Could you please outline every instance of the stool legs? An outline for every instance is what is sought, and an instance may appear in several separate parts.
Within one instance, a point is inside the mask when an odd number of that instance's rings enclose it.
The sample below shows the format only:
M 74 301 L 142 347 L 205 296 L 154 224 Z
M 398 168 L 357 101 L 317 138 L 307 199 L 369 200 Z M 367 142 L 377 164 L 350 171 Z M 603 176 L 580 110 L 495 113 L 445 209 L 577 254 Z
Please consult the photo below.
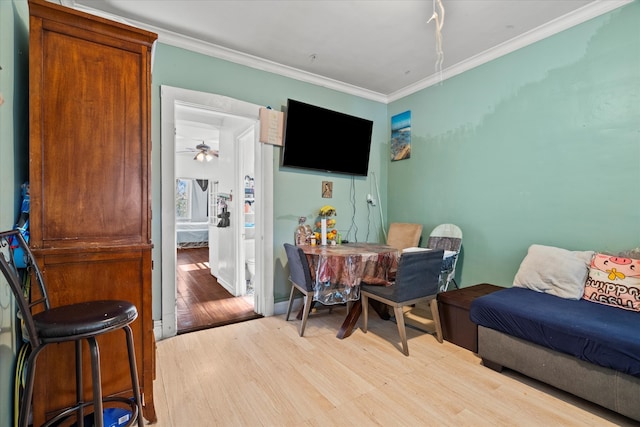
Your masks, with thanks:
M 19 421 L 18 423 L 19 427 L 28 427 L 29 418 L 35 378 L 36 362 L 38 354 L 44 347 L 37 347 L 32 349 L 26 363 L 27 371 L 25 381 L 25 385 L 19 411 Z
M 83 384 L 82 350 L 82 340 L 77 340 L 75 343 L 75 350 L 76 382 L 76 401 L 78 402 L 77 417 L 77 423 L 78 427 L 84 427 L 84 407 Z
M 99 349 L 95 337 L 89 337 L 87 340 L 90 350 L 93 392 L 94 420 L 94 427 L 104 427 L 102 389 Z
M 93 393 L 94 427 L 104 427 L 104 406 L 103 402 L 99 347 L 95 337 L 87 337 L 91 360 L 92 382 Z M 65 418 L 75 411 L 77 427 L 84 427 L 84 409 L 87 405 L 84 401 L 83 391 L 82 340 L 75 341 L 76 381 L 76 407 L 69 408 L 43 425 L 46 426 L 54 424 L 61 419 Z M 47 345 L 43 345 L 33 349 L 28 358 L 24 392 L 20 404 L 18 427 L 28 427 L 35 379 L 36 363 L 38 354 Z M 142 414 L 142 401 L 137 371 L 133 333 L 130 327 L 127 325 L 123 327 L 126 336 L 128 359 L 135 407 L 131 417 L 136 417 L 138 427 L 144 427 L 144 422 Z
M 133 334 L 131 329 L 128 325 L 124 327 L 127 340 L 127 346 L 131 376 L 132 386 L 135 400 L 138 411 L 137 417 L 138 425 L 140 427 L 144 427 L 142 411 L 142 403 L 136 364 L 134 343 Z

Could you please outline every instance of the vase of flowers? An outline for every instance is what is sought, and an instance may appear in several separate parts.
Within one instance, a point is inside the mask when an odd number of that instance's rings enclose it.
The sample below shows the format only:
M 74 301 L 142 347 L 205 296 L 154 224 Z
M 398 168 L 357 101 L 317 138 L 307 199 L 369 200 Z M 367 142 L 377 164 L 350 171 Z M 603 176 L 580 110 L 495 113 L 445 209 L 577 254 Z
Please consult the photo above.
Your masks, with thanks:
M 319 211 L 319 215 L 320 219 L 319 224 L 316 221 L 316 226 L 319 230 L 321 245 L 327 245 L 327 240 L 335 240 L 338 231 L 334 229 L 337 220 L 330 218 L 331 216 L 337 215 L 336 210 L 333 206 L 325 205 Z M 328 231 L 328 227 L 332 229 L 331 231 Z

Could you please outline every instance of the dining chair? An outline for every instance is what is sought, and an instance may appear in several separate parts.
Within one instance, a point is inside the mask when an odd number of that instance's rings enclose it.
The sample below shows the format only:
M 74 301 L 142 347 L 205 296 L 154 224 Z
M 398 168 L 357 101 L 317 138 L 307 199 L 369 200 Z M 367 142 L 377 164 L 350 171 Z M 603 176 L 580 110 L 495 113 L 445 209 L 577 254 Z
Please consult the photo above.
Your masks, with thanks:
M 402 254 L 405 249 L 409 248 L 418 247 L 421 239 L 421 235 L 423 228 L 422 224 L 410 223 L 390 223 L 386 244 L 396 248 Z M 388 279 L 391 281 L 395 280 L 395 277 L 397 269 L 390 270 Z
M 390 223 L 386 244 L 395 248 L 401 251 L 406 248 L 411 247 L 417 247 L 419 244 L 423 227 L 421 224 L 411 223 Z
M 22 323 L 21 331 L 26 345 L 30 345 L 30 351 L 24 366 L 24 389 L 19 402 L 18 427 L 28 427 L 31 409 L 38 355 L 49 345 L 69 342 L 75 343 L 75 373 L 76 403 L 49 419 L 43 426 L 59 425 L 72 416 L 76 418 L 76 425 L 84 426 L 86 416 L 93 418 L 92 425 L 103 427 L 104 423 L 103 414 L 118 408 L 129 412 L 121 412 L 122 422 L 129 426 L 137 422 L 139 427 L 143 427 L 142 402 L 136 365 L 133 335 L 130 325 L 138 316 L 137 307 L 130 302 L 118 300 L 97 300 L 51 307 L 43 275 L 31 251 L 19 230 L 0 232 L 0 268 L 14 296 Z M 126 396 L 115 396 L 103 397 L 102 392 L 98 336 L 115 330 L 123 330 L 126 337 L 128 362 L 133 398 Z M 84 340 L 88 344 L 91 362 L 92 399 L 85 402 L 82 361 Z M 58 351 L 61 347 L 52 345 L 49 351 Z M 60 388 L 67 388 L 67 384 L 59 384 Z M 103 363 L 113 363 L 116 361 L 108 360 Z M 83 286 L 79 283 L 68 286 Z M 56 358 L 61 356 L 52 353 Z
M 444 249 L 423 251 L 406 252 L 400 257 L 395 282 L 389 286 L 370 285 L 362 284 L 360 289 L 363 309 L 363 332 L 367 333 L 368 323 L 368 304 L 370 298 L 393 307 L 398 330 L 402 344 L 402 350 L 405 355 L 409 355 L 404 317 L 403 307 L 415 304 L 422 301 L 429 301 L 432 315 L 436 328 L 436 337 L 438 342 L 442 343 L 442 334 L 436 298 L 438 291 L 438 284 L 444 253 Z
M 426 247 L 433 249 L 442 249 L 446 251 L 440 278 L 440 291 L 443 292 L 448 290 L 450 284 L 452 283 L 456 289 L 459 289 L 455 277 L 455 272 L 457 263 L 461 249 L 462 237 L 462 231 L 456 224 L 441 224 L 433 229 L 429 236 Z
M 299 335 L 303 337 L 307 320 L 313 304 L 313 297 L 314 293 L 312 277 L 308 261 L 303 251 L 298 247 L 288 243 L 284 243 L 284 247 L 286 252 L 290 272 L 289 279 L 292 285 L 287 309 L 286 320 L 287 322 L 289 319 L 296 290 L 303 294 L 304 304 L 301 324 L 299 330 Z

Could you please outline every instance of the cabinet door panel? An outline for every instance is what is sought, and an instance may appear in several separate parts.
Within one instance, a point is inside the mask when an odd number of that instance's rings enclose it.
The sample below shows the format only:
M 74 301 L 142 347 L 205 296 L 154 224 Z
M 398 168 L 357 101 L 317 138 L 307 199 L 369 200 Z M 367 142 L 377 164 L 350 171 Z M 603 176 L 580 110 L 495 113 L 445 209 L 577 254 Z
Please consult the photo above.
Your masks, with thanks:
M 140 86 L 140 55 L 126 51 L 55 33 L 47 33 L 43 45 L 47 53 L 43 59 L 44 74 L 48 77 L 42 84 L 42 107 L 44 127 L 49 130 L 43 136 L 40 164 L 40 173 L 42 213 L 41 219 L 42 238 L 45 247 L 71 241 L 76 245 L 82 242 L 143 242 L 143 217 L 146 213 L 146 205 L 142 163 L 141 124 L 141 107 L 140 92 L 132 89 Z

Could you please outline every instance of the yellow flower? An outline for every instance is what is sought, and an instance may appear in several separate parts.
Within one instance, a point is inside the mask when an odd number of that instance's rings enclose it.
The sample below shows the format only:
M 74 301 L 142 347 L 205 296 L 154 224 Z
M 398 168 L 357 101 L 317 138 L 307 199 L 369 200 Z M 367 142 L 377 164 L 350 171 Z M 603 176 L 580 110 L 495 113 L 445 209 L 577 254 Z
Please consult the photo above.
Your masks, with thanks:
M 336 210 L 333 206 L 327 205 L 326 205 L 321 208 L 320 207 L 319 215 L 322 217 L 329 217 L 333 215 L 337 215 Z

